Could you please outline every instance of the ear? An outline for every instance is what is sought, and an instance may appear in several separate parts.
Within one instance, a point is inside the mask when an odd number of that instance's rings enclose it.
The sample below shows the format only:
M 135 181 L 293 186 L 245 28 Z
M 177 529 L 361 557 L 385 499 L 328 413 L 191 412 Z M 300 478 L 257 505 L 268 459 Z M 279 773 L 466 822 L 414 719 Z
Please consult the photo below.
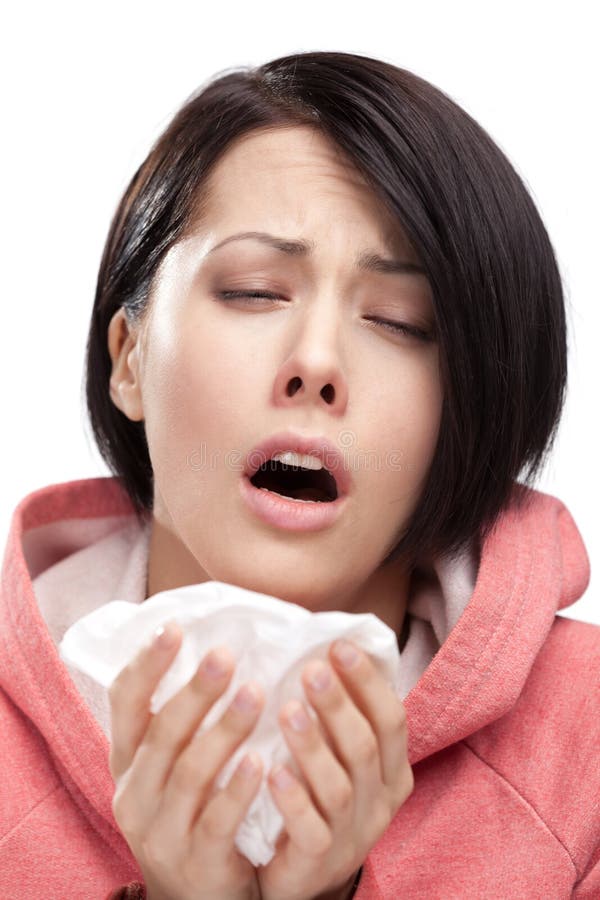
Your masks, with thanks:
M 111 319 L 108 329 L 108 348 L 112 363 L 112 372 L 109 383 L 110 396 L 114 404 L 132 421 L 142 421 L 144 417 L 139 367 L 140 341 L 141 335 L 139 330 L 131 329 L 127 320 L 124 310 L 121 306 Z

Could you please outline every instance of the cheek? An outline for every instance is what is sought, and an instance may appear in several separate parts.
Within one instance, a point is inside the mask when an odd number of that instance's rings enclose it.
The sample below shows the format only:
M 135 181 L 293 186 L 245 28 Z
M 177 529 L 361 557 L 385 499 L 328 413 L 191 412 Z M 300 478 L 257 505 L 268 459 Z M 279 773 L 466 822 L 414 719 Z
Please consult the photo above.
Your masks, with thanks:
M 423 360 L 411 367 L 405 367 L 401 375 L 389 377 L 386 382 L 390 387 L 383 397 L 377 408 L 379 425 L 375 432 L 375 438 L 379 451 L 378 456 L 386 476 L 379 481 L 384 491 L 393 486 L 410 495 L 418 491 L 429 469 L 435 450 L 440 426 L 443 395 L 437 365 L 437 357 L 432 360 Z
M 226 371 L 222 371 L 222 361 L 208 342 L 198 345 L 194 340 L 179 340 L 176 349 L 166 343 L 154 343 L 152 354 L 148 354 L 143 391 L 146 434 L 156 481 L 169 493 L 176 484 L 187 484 L 189 476 L 195 472 L 190 461 L 200 454 L 205 458 L 206 447 L 211 445 L 213 432 L 217 431 L 227 409 Z
M 409 406 L 407 424 L 412 451 L 420 462 L 420 466 L 423 470 L 428 468 L 434 453 L 440 426 L 443 395 L 437 371 L 426 369 L 417 381 L 415 392 L 416 401 Z
M 436 372 L 435 377 L 425 378 L 421 384 L 419 394 L 421 402 L 412 407 L 408 423 L 406 466 L 406 483 L 408 490 L 407 498 L 411 511 L 417 506 L 419 499 L 430 469 L 438 439 L 443 397 L 441 386 Z
M 247 422 L 252 400 L 261 391 L 259 369 L 242 347 L 233 346 L 234 342 L 207 339 L 208 328 L 181 329 L 176 351 L 173 342 L 155 342 L 147 360 L 143 390 L 146 431 L 155 480 L 163 495 L 175 501 L 178 494 L 183 501 L 188 494 L 208 496 L 217 484 L 215 477 L 218 470 L 229 465 L 237 472 L 240 464 L 235 451 L 243 452 L 246 445 L 241 423 Z
M 200 423 L 210 430 L 212 424 L 224 418 L 229 419 L 239 403 L 240 386 L 246 383 L 245 378 L 240 384 L 240 370 L 245 368 L 241 354 L 217 341 L 209 340 L 198 330 L 196 336 L 188 331 L 175 348 L 157 345 L 152 356 L 148 358 L 147 375 L 144 393 L 146 420 L 154 420 L 155 431 L 170 432 L 174 435 L 198 428 Z

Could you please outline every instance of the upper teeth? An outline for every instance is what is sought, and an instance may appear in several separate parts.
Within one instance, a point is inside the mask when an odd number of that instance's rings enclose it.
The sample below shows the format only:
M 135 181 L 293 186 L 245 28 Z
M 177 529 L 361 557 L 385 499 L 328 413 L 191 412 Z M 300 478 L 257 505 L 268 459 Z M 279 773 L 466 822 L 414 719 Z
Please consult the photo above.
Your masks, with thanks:
M 275 454 L 272 458 L 285 464 L 318 470 L 323 468 L 322 462 L 314 456 L 304 454 L 304 455 L 289 451 L 286 451 Z

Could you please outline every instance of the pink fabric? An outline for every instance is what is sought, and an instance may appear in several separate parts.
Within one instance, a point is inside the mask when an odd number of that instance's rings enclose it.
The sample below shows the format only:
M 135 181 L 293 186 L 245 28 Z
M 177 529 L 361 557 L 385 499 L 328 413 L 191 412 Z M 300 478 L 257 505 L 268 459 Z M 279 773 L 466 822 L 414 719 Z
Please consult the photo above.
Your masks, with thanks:
M 477 555 L 473 550 L 454 560 L 439 559 L 415 572 L 409 607 L 411 631 L 402 655 L 410 757 L 416 788 L 365 861 L 356 898 L 570 898 L 600 898 L 600 678 L 600 628 L 555 614 L 581 597 L 589 579 L 589 563 L 581 537 L 567 509 L 557 498 L 530 490 L 526 509 L 509 509 Z M 67 627 L 86 612 L 117 597 L 141 603 L 145 598 L 149 525 L 139 528 L 127 498 L 114 478 L 97 478 L 48 486 L 25 497 L 15 510 L 3 560 L 0 605 L 0 711 L 2 780 L 0 790 L 0 896 L 99 898 L 142 875 L 111 813 L 113 785 L 108 767 L 109 707 L 104 690 L 63 663 L 56 648 Z

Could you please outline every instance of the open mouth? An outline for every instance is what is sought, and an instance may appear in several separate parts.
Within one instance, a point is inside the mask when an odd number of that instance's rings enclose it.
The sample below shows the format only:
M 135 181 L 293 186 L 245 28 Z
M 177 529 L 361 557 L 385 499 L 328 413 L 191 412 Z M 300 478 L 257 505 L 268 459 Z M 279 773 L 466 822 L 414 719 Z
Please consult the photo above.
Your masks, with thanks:
M 337 499 L 338 493 L 335 479 L 326 468 L 312 469 L 287 464 L 278 460 L 270 459 L 259 468 L 250 479 L 251 483 L 257 488 L 263 488 L 286 497 L 299 500 L 309 500 L 321 502 L 331 502 Z

